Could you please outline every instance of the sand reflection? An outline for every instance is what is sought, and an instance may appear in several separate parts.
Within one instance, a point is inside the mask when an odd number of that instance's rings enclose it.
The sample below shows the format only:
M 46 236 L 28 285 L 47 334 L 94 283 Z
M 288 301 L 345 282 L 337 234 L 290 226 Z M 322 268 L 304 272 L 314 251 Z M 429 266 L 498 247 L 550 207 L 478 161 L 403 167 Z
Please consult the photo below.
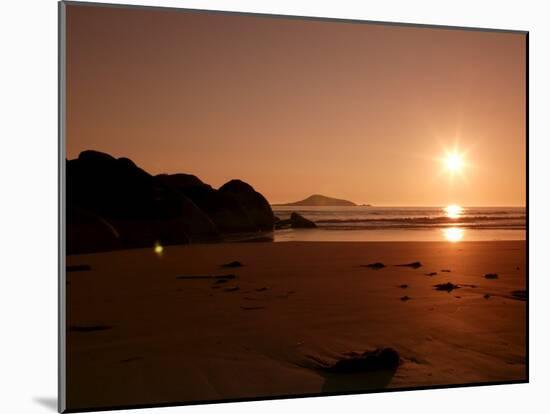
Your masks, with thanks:
M 447 228 L 443 229 L 443 233 L 445 240 L 449 241 L 450 242 L 457 242 L 462 240 L 464 236 L 464 229 L 457 227 L 449 227 L 451 228 Z

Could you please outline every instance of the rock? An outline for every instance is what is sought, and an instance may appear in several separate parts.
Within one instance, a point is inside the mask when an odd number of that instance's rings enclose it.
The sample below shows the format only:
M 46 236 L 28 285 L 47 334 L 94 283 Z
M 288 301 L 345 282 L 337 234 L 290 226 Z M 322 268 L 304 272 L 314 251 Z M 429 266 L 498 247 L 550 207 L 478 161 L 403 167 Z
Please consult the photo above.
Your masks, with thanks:
M 226 263 L 221 265 L 221 267 L 226 268 L 236 268 L 245 266 L 240 262 L 238 261 L 231 261 L 233 262 Z
M 110 222 L 98 215 L 75 207 L 67 201 L 66 220 L 66 253 L 69 255 L 73 254 L 86 253 L 114 250 L 122 248 L 119 231 Z
M 190 174 L 177 173 L 175 174 L 160 174 L 155 177 L 157 181 L 165 185 L 181 191 L 191 187 L 198 186 L 202 186 L 211 187 L 204 183 L 197 177 Z
M 315 223 L 307 219 L 299 214 L 295 212 L 293 212 L 290 217 L 291 225 L 292 228 L 315 228 L 317 227 Z
M 451 272 L 451 270 L 447 269 L 442 269 L 441 272 Z
M 252 226 L 251 231 L 273 231 L 274 215 L 270 205 L 266 199 L 250 185 L 240 180 L 232 180 L 219 188 L 219 192 L 223 195 L 234 198 L 245 211 Z
M 159 180 L 170 185 L 174 189 L 188 198 L 209 217 L 221 233 L 236 233 L 269 232 L 273 231 L 274 225 L 274 217 L 270 206 L 266 199 L 251 186 L 239 180 L 232 180 L 225 184 L 217 190 L 199 180 L 195 176 L 183 175 L 177 175 L 177 177 L 169 176 L 157 176 Z
M 408 285 L 407 284 L 403 284 L 398 287 L 405 289 L 403 288 L 408 288 Z
M 379 262 L 374 262 L 376 263 L 372 263 L 365 265 L 361 265 L 361 267 L 366 267 L 374 270 L 378 270 L 386 267 L 383 263 Z
M 437 272 L 429 272 L 431 273 L 427 273 L 424 275 L 429 276 L 433 276 L 437 275 Z
M 417 262 L 413 262 L 404 264 L 395 265 L 395 266 L 400 267 L 410 267 L 416 269 L 422 266 L 421 262 L 415 261 Z
M 484 275 L 484 277 L 487 279 L 498 279 L 498 274 L 494 273 L 489 273 Z
M 434 285 L 435 289 L 437 290 L 451 292 L 452 290 L 460 288 L 460 286 L 454 284 L 449 282 L 442 284 L 438 284 Z
M 515 299 L 523 301 L 526 301 L 527 299 L 527 294 L 526 290 L 516 290 L 511 292 L 512 298 Z
M 407 296 L 404 296 L 399 299 L 402 301 L 407 301 L 411 299 L 411 298 Z
M 345 374 L 367 372 L 386 370 L 395 370 L 399 366 L 400 360 L 399 354 L 392 348 L 384 348 L 382 349 L 376 349 L 372 351 L 367 351 L 361 354 L 352 354 L 352 356 L 338 360 L 332 365 L 323 367 L 327 372 Z
M 181 194 L 167 186 L 137 166 L 127 158 L 116 159 L 110 155 L 94 151 L 83 151 L 77 159 L 67 161 L 67 209 L 71 214 L 67 221 L 67 250 L 70 254 L 140 247 L 153 247 L 157 242 L 166 245 L 219 239 L 219 233 L 214 224 L 195 204 Z
M 490 298 L 490 294 L 486 294 L 482 297 L 484 297 L 484 299 L 489 299 Z
M 140 247 L 151 247 L 158 243 L 165 245 L 221 240 L 222 233 L 247 233 L 272 232 L 274 223 L 273 213 L 267 200 L 250 185 L 239 180 L 232 180 L 216 190 L 192 174 L 161 174 L 154 177 L 138 167 L 128 158 L 115 158 L 108 154 L 95 151 L 83 151 L 77 159 L 67 161 L 67 253 L 72 254 Z

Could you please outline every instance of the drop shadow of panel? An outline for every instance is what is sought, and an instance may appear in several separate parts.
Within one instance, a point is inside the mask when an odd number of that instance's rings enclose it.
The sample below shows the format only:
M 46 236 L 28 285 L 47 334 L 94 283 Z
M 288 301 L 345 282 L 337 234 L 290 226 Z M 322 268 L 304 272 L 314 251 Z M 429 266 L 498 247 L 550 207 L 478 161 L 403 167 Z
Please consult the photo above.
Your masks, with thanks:
M 50 410 L 50 411 L 57 412 L 58 408 L 58 403 L 57 398 L 53 397 L 33 397 L 33 401 L 38 404 Z
M 396 369 L 392 370 L 381 370 L 364 373 L 321 373 L 325 380 L 321 392 L 325 393 L 356 392 L 360 392 L 370 390 L 379 390 L 387 387 L 390 383 L 395 374 Z

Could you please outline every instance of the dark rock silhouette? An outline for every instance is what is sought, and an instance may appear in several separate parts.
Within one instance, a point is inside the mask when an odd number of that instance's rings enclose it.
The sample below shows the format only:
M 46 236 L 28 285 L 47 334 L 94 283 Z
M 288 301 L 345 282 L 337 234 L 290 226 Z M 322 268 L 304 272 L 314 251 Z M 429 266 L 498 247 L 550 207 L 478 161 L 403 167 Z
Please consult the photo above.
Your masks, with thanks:
M 527 291 L 525 290 L 516 290 L 511 292 L 511 297 L 518 300 L 525 301 L 527 300 Z
M 274 218 L 271 207 L 265 198 L 250 185 L 240 180 L 232 180 L 225 184 L 217 190 L 206 184 L 193 175 L 183 174 L 175 174 L 173 175 L 157 175 L 156 179 L 189 199 L 210 218 L 218 230 L 222 233 L 255 232 L 265 232 L 273 230 Z
M 369 372 L 381 370 L 395 370 L 399 366 L 400 360 L 399 354 L 392 348 L 383 348 L 371 351 L 367 351 L 362 353 L 351 353 L 347 356 L 336 361 L 333 365 L 324 366 L 320 367 L 331 373 L 350 374 L 354 373 Z
M 378 270 L 386 267 L 383 263 L 379 262 L 374 262 L 376 263 L 372 263 L 365 265 L 361 265 L 361 267 L 366 267 L 374 270 Z
M 451 292 L 452 290 L 460 288 L 460 286 L 449 282 L 446 283 L 434 285 L 435 289 L 441 291 Z
M 223 233 L 273 231 L 273 213 L 267 200 L 249 185 L 239 180 L 233 180 L 216 190 L 191 174 L 177 174 L 152 176 L 126 158 L 115 158 L 107 154 L 95 151 L 83 151 L 77 159 L 67 161 L 67 254 L 85 253 L 130 248 L 151 247 L 158 243 L 165 245 L 221 240 Z
M 410 267 L 414 269 L 416 269 L 422 266 L 421 262 L 417 262 L 419 261 L 410 263 L 395 265 L 397 267 Z
M 247 220 L 250 224 L 250 227 L 245 229 L 247 231 L 273 231 L 274 216 L 271 207 L 266 199 L 250 185 L 240 180 L 232 180 L 220 187 L 219 192 L 230 200 L 235 200 L 237 205 L 245 211 L 247 216 Z M 229 223 L 229 225 L 239 227 L 239 225 L 234 223 Z
M 356 204 L 350 201 L 346 200 L 338 199 L 317 194 L 315 194 L 303 200 L 295 202 L 284 204 L 277 204 L 283 206 L 356 206 Z
M 286 220 L 280 220 L 274 223 L 276 229 L 289 228 L 289 227 L 294 228 L 315 228 L 317 227 L 314 222 L 307 219 L 301 215 L 295 212 L 292 212 L 290 218 Z
M 314 222 L 307 219 L 301 215 L 295 212 L 293 212 L 290 217 L 291 225 L 292 228 L 313 228 L 317 227 L 315 223 Z
M 236 268 L 245 266 L 240 262 L 238 261 L 231 261 L 233 262 L 226 263 L 221 265 L 221 267 L 226 268 Z
M 484 277 L 487 279 L 498 279 L 498 274 L 494 273 L 489 273 L 484 275 Z

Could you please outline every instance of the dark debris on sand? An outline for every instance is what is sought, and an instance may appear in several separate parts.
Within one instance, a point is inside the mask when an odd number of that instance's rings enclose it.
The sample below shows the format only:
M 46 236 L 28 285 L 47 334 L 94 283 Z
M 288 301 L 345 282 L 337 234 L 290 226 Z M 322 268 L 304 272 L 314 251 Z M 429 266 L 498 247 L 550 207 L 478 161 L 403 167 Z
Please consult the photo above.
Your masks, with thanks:
M 240 262 L 238 261 L 231 261 L 233 262 L 226 263 L 221 265 L 220 267 L 225 268 L 237 268 L 245 266 Z
M 234 287 L 230 287 L 223 289 L 225 292 L 232 292 L 239 291 L 240 289 L 239 285 Z
M 491 295 L 487 293 L 486 295 L 485 293 L 484 297 L 483 295 L 484 299 L 488 299 L 492 296 Z
M 402 284 L 398 287 L 405 289 L 403 288 L 408 288 L 408 285 L 406 284 Z
M 516 290 L 511 292 L 512 298 L 515 299 L 523 301 L 526 301 L 527 299 L 527 294 L 526 290 Z
M 261 292 L 269 290 L 270 289 L 266 287 L 263 287 L 255 289 L 256 292 Z
M 66 269 L 67 272 L 73 272 L 86 271 L 90 271 L 92 266 L 85 264 L 82 265 L 77 265 L 67 266 Z
M 374 262 L 376 263 L 372 263 L 365 265 L 361 265 L 361 267 L 364 267 L 369 268 L 373 270 L 378 270 L 386 267 L 383 263 L 379 262 Z
M 451 270 L 449 269 L 441 269 L 441 272 L 451 272 Z
M 102 325 L 73 325 L 69 327 L 69 331 L 74 332 L 84 332 L 82 333 L 91 332 L 102 331 L 112 329 L 112 326 Z
M 410 267 L 414 269 L 420 268 L 422 266 L 421 262 L 417 261 L 415 262 L 408 263 L 404 264 L 399 264 L 394 266 L 401 267 Z
M 483 276 L 487 279 L 498 279 L 498 274 L 494 273 L 488 273 Z
M 428 273 L 425 273 L 426 276 L 433 276 L 437 275 L 437 272 L 432 272 Z
M 338 360 L 333 365 L 324 365 L 320 367 L 328 372 L 345 374 L 367 372 L 383 370 L 396 370 L 400 362 L 400 358 L 398 352 L 392 348 L 383 348 L 371 351 L 367 351 L 362 353 L 351 353 L 347 356 Z
M 400 299 L 400 300 L 405 302 L 406 301 L 410 300 L 411 298 L 407 296 L 402 296 Z
M 438 284 L 434 285 L 435 289 L 436 290 L 450 292 L 455 289 L 459 289 L 461 287 L 458 285 L 456 285 L 450 282 L 446 282 L 448 283 Z

